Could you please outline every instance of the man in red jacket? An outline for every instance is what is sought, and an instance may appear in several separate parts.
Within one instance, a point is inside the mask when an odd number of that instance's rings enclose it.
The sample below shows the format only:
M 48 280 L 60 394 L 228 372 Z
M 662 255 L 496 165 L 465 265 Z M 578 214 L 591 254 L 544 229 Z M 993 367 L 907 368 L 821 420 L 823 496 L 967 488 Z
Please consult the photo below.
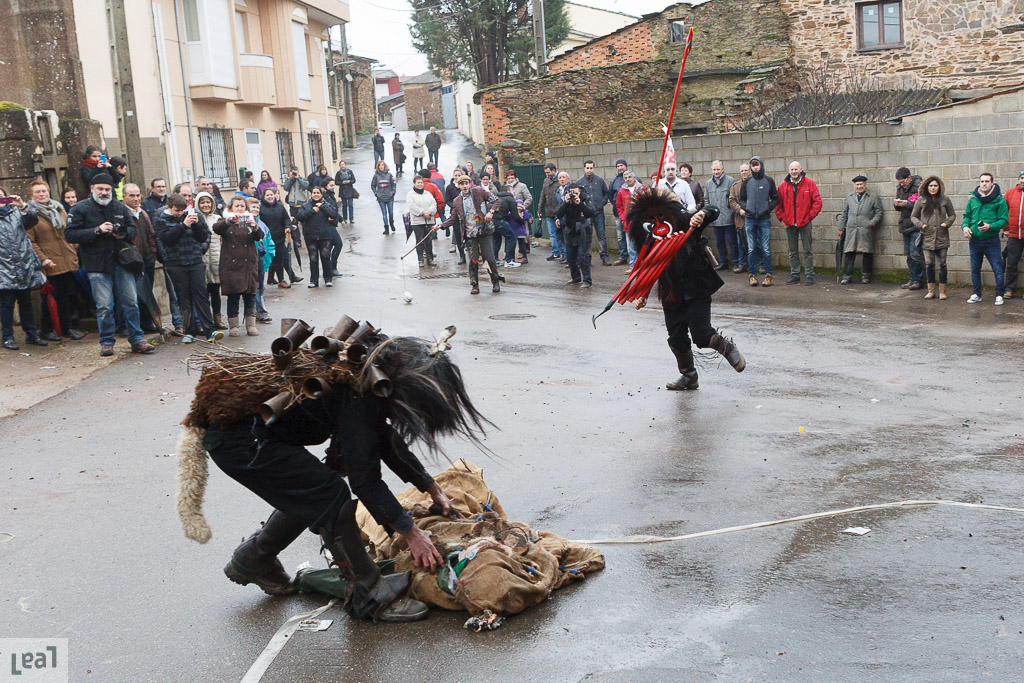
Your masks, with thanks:
M 797 284 L 800 280 L 800 268 L 799 247 L 802 242 L 804 253 L 804 273 L 806 286 L 814 283 L 812 241 L 812 221 L 822 210 L 822 200 L 818 189 L 814 181 L 807 177 L 799 161 L 793 161 L 789 166 L 789 173 L 778 189 L 779 202 L 775 209 L 776 215 L 786 228 L 791 274 L 786 284 Z
M 1004 198 L 1008 206 L 1009 222 L 1004 232 L 1008 237 L 1005 253 L 1005 275 L 1004 298 L 1011 298 L 1014 294 L 1017 284 L 1019 263 L 1024 251 L 1024 168 L 1019 173 L 1017 184 L 1005 193 Z

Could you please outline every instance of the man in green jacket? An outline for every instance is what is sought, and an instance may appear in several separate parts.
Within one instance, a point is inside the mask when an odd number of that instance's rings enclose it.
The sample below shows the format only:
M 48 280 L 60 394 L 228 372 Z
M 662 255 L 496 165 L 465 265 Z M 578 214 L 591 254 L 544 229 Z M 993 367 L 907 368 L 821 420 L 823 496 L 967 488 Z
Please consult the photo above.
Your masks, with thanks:
M 983 258 L 987 258 L 996 278 L 996 289 L 995 306 L 1003 305 L 1004 278 L 999 234 L 1008 224 L 1008 207 L 991 173 L 982 173 L 979 177 L 979 184 L 968 201 L 964 214 L 962 224 L 964 237 L 969 239 L 971 277 L 973 293 L 967 303 L 977 303 L 981 301 L 982 288 L 981 269 Z

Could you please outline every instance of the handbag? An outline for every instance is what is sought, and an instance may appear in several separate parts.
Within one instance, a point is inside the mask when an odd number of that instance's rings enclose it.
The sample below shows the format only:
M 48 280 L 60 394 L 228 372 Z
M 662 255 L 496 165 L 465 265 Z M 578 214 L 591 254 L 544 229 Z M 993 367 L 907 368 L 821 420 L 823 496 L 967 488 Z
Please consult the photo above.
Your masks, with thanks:
M 359 199 L 360 195 L 357 189 L 353 187 L 352 190 L 352 198 L 355 199 Z
M 133 243 L 124 243 L 117 251 L 117 261 L 120 266 L 133 275 L 138 275 L 144 272 L 144 261 L 138 248 Z

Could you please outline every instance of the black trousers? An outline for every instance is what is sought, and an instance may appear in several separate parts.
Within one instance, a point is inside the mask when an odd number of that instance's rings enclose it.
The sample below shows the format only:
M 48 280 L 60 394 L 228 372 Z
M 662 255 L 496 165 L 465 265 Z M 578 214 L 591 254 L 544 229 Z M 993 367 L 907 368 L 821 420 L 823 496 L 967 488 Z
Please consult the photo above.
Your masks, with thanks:
M 206 265 L 201 262 L 196 264 L 186 265 L 165 265 L 166 271 L 171 279 L 177 297 L 185 331 L 189 334 L 200 334 L 207 337 L 213 330 L 214 326 L 206 281 Z
M 280 240 L 274 239 L 275 254 L 270 265 L 269 275 L 269 279 L 281 282 L 285 280 L 284 274 L 285 270 L 285 261 L 287 246 L 286 239 L 282 237 Z
M 4 341 L 5 340 L 14 338 L 13 321 L 15 304 L 17 303 L 22 328 L 27 336 L 33 336 L 39 333 L 34 323 L 34 311 L 32 306 L 30 289 L 20 289 L 18 290 L 0 290 L 0 327 Z
M 423 240 L 433 225 L 421 224 L 412 224 L 413 232 L 413 238 L 418 242 L 423 241 L 423 243 L 416 247 L 417 257 L 422 262 L 425 258 L 434 259 L 432 239 Z
M 220 283 L 207 283 L 207 292 L 210 303 L 212 313 L 215 315 L 220 315 L 222 310 L 221 303 Z
M 713 335 L 717 332 L 711 325 L 711 298 L 703 298 L 686 300 L 676 303 L 664 302 L 664 314 L 666 326 L 668 333 L 668 343 L 671 348 L 680 351 L 686 351 L 691 349 L 691 338 L 693 344 L 700 348 L 707 348 Z
M 331 261 L 332 247 L 331 239 L 310 240 L 306 240 L 309 261 L 310 273 L 310 280 L 311 284 L 318 284 L 320 268 L 322 266 L 325 282 L 331 282 L 333 277 L 333 270 Z
M 58 317 L 57 321 L 61 335 L 68 336 L 71 326 L 71 299 L 77 285 L 72 271 L 56 275 L 48 276 L 48 280 L 54 287 L 53 296 L 57 305 Z M 54 324 L 44 297 L 40 325 L 43 333 L 55 332 Z
M 1024 254 L 1024 239 L 1010 237 L 1007 241 L 1005 249 L 1004 280 L 1005 278 L 1004 290 L 1009 291 L 1013 291 L 1017 289 L 1017 284 L 1020 260 Z
M 274 508 L 292 517 L 299 519 L 314 533 L 332 532 L 342 506 L 351 499 L 350 490 L 341 476 L 302 446 L 269 441 L 256 441 L 250 423 L 227 426 L 211 425 L 206 431 L 203 443 L 215 464 L 230 477 L 254 493 Z
M 861 252 L 862 264 L 861 273 L 863 278 L 869 278 L 873 272 L 873 253 Z M 852 277 L 854 268 L 854 263 L 858 252 L 848 252 L 844 254 L 844 276 L 848 277 Z

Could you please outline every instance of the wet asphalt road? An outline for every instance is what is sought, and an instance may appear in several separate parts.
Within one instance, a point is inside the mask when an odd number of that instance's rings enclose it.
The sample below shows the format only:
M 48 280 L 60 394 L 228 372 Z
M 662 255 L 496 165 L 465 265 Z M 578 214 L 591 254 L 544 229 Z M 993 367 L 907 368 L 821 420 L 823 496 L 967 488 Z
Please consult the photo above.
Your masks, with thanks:
M 563 289 L 564 271 L 538 251 L 530 266 L 509 272 L 504 292 L 470 297 L 466 277 L 417 280 L 414 264 L 397 265 L 405 243 L 380 235 L 376 211 L 363 191 L 354 228 L 346 229 L 341 281 L 331 290 L 273 290 L 268 306 L 275 317 L 301 317 L 323 328 L 345 313 L 394 333 L 433 336 L 449 323 L 458 326 L 453 353 L 481 410 L 500 427 L 486 441 L 496 459 L 451 441 L 448 454 L 478 462 L 511 517 L 571 538 L 612 538 L 630 534 L 675 535 L 871 503 L 934 498 L 1024 507 L 1021 433 L 1024 302 L 967 307 L 963 290 L 954 290 L 948 302 L 925 301 L 892 285 L 791 287 L 751 288 L 731 273 L 716 299 L 714 322 L 737 340 L 749 363 L 742 375 L 715 360 L 702 367 L 700 391 L 674 394 L 661 387 L 675 375 L 659 311 L 613 310 L 593 330 L 589 320 L 622 281 L 621 269 L 595 267 L 595 288 L 588 293 Z M 424 623 L 400 626 L 353 623 L 338 609 L 322 615 L 337 620 L 326 632 L 299 634 L 278 657 L 264 681 L 591 680 L 865 681 L 1016 680 L 1024 650 L 1024 601 L 1020 594 L 1023 514 L 941 507 L 880 511 L 658 545 L 603 547 L 609 567 L 490 633 L 473 636 L 460 627 L 467 615 L 435 611 Z M 274 599 L 228 582 L 220 572 L 233 547 L 267 515 L 267 506 L 215 470 L 206 499 L 214 540 L 202 547 L 183 538 L 173 508 L 176 425 L 186 412 L 195 380 L 182 362 L 194 348 L 170 343 L 148 358 L 127 358 L 36 407 L 0 422 L 0 530 L 15 536 L 0 546 L 0 636 L 69 638 L 72 681 L 238 681 L 287 617 L 327 602 L 311 595 Z M 308 534 L 282 555 L 286 568 L 317 560 L 318 542 Z M 231 340 L 249 350 L 268 350 L 275 324 L 259 338 Z M 444 239 L 437 274 L 457 272 Z M 369 175 L 368 150 L 356 167 L 362 192 Z M 442 148 L 442 170 L 454 164 L 454 144 Z M 871 527 L 867 537 L 842 535 L 848 526 Z M 492 320 L 502 314 L 530 314 L 522 320 Z

